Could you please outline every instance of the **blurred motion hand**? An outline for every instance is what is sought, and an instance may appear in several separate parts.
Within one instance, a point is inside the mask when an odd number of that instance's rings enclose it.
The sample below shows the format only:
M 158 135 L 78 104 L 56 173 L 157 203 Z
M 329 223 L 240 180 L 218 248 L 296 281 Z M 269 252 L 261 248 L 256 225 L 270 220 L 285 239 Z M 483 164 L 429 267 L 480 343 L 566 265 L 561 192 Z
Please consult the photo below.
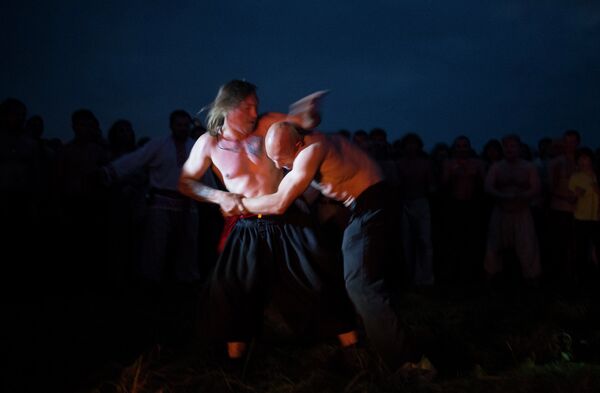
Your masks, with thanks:
M 321 101 L 324 96 L 328 94 L 329 90 L 320 90 L 309 95 L 291 104 L 289 110 L 289 115 L 298 117 L 300 121 L 300 126 L 305 129 L 312 129 L 319 125 L 321 121 L 320 108 Z

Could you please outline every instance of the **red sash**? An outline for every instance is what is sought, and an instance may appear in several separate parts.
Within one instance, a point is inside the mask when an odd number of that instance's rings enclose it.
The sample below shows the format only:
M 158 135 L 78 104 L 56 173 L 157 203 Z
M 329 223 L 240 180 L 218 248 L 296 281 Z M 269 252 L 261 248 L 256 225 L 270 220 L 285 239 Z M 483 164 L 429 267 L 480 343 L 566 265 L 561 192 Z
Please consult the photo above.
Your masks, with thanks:
M 246 218 L 255 217 L 260 216 L 257 214 L 243 214 L 245 215 L 228 216 L 223 218 L 225 219 L 223 228 L 218 245 L 217 250 L 219 254 L 223 252 L 228 237 L 238 220 Z

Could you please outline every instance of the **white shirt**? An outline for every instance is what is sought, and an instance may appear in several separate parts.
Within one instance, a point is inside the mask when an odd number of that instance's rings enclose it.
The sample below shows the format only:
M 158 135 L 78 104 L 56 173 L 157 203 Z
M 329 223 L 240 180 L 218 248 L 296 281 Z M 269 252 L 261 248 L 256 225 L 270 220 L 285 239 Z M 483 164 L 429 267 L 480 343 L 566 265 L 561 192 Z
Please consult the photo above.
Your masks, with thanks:
M 131 174 L 141 169 L 148 169 L 149 180 L 150 186 L 154 188 L 177 191 L 178 189 L 178 182 L 181 170 L 177 163 L 177 151 L 174 140 L 170 134 L 163 137 L 152 139 L 143 146 L 135 151 L 121 157 L 110 164 L 118 177 L 123 177 Z M 190 137 L 185 144 L 186 158 L 188 157 L 194 143 Z

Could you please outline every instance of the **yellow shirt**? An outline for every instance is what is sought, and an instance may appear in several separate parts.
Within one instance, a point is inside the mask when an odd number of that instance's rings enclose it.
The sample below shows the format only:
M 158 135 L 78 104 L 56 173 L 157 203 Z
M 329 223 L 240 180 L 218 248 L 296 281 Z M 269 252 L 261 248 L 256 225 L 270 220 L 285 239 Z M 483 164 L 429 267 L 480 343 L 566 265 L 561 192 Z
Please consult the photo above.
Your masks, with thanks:
M 584 192 L 577 200 L 574 213 L 575 219 L 588 221 L 590 220 L 597 221 L 600 219 L 599 214 L 599 195 L 593 191 L 593 185 L 598 183 L 595 175 L 579 171 L 572 174 L 569 180 L 569 189 L 574 192 L 578 188 L 584 189 Z

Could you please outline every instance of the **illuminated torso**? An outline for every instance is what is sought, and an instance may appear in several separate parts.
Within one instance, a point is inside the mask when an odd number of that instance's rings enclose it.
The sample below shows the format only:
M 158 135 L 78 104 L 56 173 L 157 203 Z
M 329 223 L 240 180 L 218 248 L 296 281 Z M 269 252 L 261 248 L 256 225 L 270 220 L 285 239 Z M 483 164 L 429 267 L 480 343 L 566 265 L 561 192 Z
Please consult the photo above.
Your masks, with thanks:
M 323 139 L 328 147 L 325 157 L 313 182 L 313 186 L 322 192 L 325 196 L 342 202 L 348 207 L 362 192 L 372 185 L 381 181 L 383 177 L 380 168 L 366 153 L 345 138 L 337 135 L 327 137 L 322 134 L 315 133 L 305 136 L 306 145 Z

